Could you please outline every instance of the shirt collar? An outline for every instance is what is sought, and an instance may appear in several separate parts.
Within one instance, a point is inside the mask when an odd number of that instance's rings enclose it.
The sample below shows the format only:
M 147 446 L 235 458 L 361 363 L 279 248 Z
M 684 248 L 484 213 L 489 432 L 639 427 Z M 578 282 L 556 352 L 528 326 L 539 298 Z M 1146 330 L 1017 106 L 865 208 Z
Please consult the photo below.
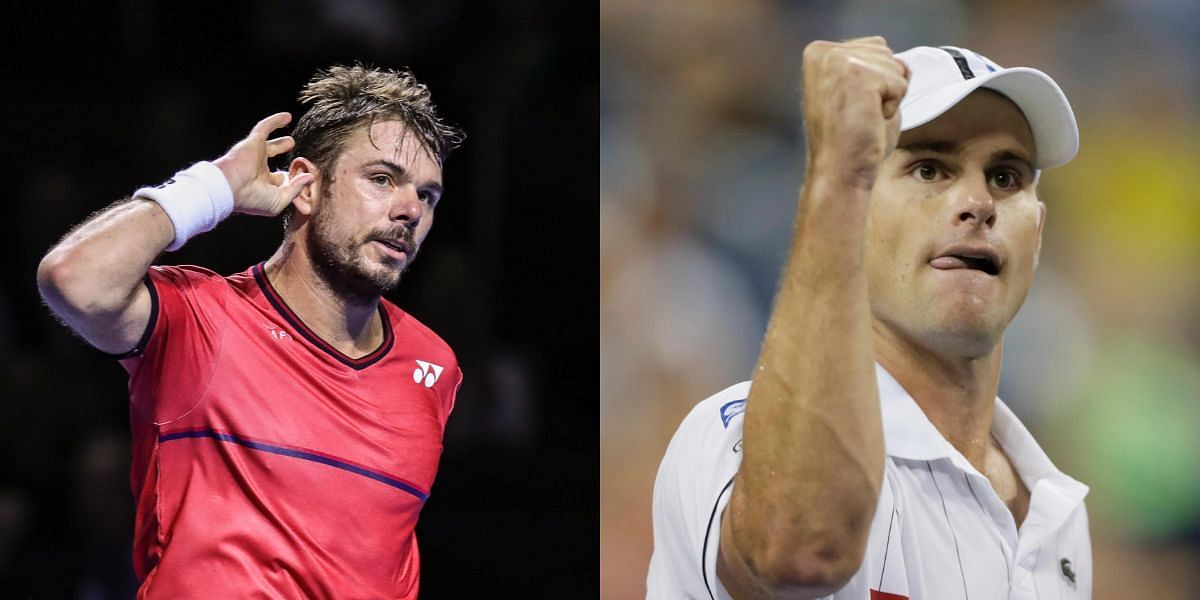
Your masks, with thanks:
M 876 367 L 886 454 L 892 457 L 914 460 L 948 459 L 961 469 L 970 473 L 979 474 L 970 463 L 940 433 L 917 404 L 890 373 L 877 363 Z M 1047 479 L 1058 487 L 1064 495 L 1081 500 L 1088 490 L 1087 486 L 1069 477 L 1057 469 L 1027 429 L 1007 406 L 997 396 L 991 431 L 1022 479 L 1032 491 L 1038 481 Z
M 894 457 L 915 460 L 932 460 L 951 457 L 956 451 L 937 430 L 917 404 L 892 375 L 880 365 L 876 364 L 877 383 L 881 404 L 881 412 L 886 454 Z

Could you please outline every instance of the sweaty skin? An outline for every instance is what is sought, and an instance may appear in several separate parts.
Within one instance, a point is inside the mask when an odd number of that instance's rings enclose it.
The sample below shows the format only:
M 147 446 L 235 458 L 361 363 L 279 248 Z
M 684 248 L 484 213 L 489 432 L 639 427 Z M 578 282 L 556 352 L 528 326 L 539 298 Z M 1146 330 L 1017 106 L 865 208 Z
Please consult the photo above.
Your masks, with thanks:
M 384 335 L 377 309 L 379 296 L 397 283 L 432 226 L 434 208 L 441 194 L 441 166 L 399 120 L 382 120 L 352 132 L 329 172 L 323 175 L 310 160 L 294 158 L 288 174 L 270 172 L 267 160 L 294 147 L 291 136 L 268 139 L 270 133 L 291 121 L 288 113 L 277 113 L 258 122 L 248 136 L 215 161 L 231 186 L 236 213 L 274 216 L 293 203 L 296 209 L 291 232 L 266 266 L 267 275 L 286 302 L 316 334 L 351 358 L 367 355 L 378 346 Z M 121 354 L 135 347 L 151 315 L 151 298 L 142 280 L 151 263 L 174 238 L 173 224 L 156 202 L 136 199 L 110 207 L 71 232 L 45 256 L 38 268 L 38 288 L 53 311 L 91 344 L 105 352 Z M 314 254 L 328 255 L 332 267 L 322 272 Z M 326 272 L 345 275 L 334 281 Z M 400 251 L 384 242 L 402 245 Z
M 94 347 L 111 354 L 121 354 L 134 348 L 146 328 L 152 308 L 149 292 L 141 282 L 151 263 L 175 238 L 174 226 L 158 204 L 150 200 L 134 199 L 108 208 L 70 232 L 39 263 L 37 278 L 39 291 L 53 312 Z M 312 174 L 286 180 L 282 174 L 271 173 L 266 159 L 289 151 L 296 143 L 290 136 L 268 139 L 270 133 L 291 121 L 290 113 L 277 113 L 257 123 L 248 136 L 214 162 L 224 173 L 233 191 L 235 212 L 263 215 L 278 215 L 312 180 Z
M 1028 506 L 1029 492 L 990 434 L 994 402 L 999 381 L 1003 333 L 1027 296 L 1038 260 L 1046 206 L 1037 198 L 1032 164 L 1036 144 L 1021 110 L 1005 97 L 989 90 L 978 90 L 933 122 L 902 134 L 898 148 L 885 163 L 876 182 L 869 219 L 866 253 L 876 357 L 913 397 L 933 424 L 991 483 L 1021 524 Z M 957 266 L 947 252 L 993 252 L 1001 265 L 996 275 Z
M 841 43 L 813 42 L 804 53 L 804 111 L 810 151 L 790 252 L 745 411 L 743 458 L 728 507 L 723 514 L 717 572 L 724 586 L 737 598 L 814 598 L 835 592 L 860 566 L 883 476 L 884 449 L 874 368 L 876 360 L 894 374 L 947 439 L 987 477 L 1021 522 L 1029 495 L 989 433 L 999 371 L 1003 331 L 1025 298 L 1036 265 L 1045 208 L 1036 197 L 1032 166 L 1035 148 L 1024 115 L 1005 97 L 982 89 L 933 121 L 900 135 L 898 105 L 906 90 L 908 70 L 878 37 Z M 973 267 L 976 253 L 999 266 L 995 275 Z
M 350 136 L 343 151 L 331 169 L 331 176 L 321 177 L 296 196 L 293 232 L 265 265 L 268 278 L 306 325 L 336 348 L 353 358 L 371 353 L 383 339 L 383 331 L 377 315 L 378 297 L 396 286 L 433 225 L 435 207 L 441 195 L 441 166 L 399 120 L 388 120 L 359 129 Z M 317 169 L 310 161 L 300 158 L 293 161 L 290 177 L 298 178 Z M 404 241 L 409 251 L 399 253 L 382 241 Z

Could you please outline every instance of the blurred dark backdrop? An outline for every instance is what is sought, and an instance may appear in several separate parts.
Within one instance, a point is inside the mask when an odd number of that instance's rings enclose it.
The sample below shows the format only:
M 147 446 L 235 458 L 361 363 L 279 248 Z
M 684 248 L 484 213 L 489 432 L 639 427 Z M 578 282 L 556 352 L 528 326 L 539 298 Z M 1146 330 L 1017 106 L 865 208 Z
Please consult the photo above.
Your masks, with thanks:
M 440 473 L 417 529 L 423 558 L 422 597 L 574 597 L 596 589 L 598 495 L 594 304 L 595 300 L 598 91 L 595 5 L 535 0 L 507 2 L 343 0 L 177 3 L 130 0 L 115 4 L 10 8 L 3 34 L 2 154 L 7 196 L 0 204 L 0 254 L 7 272 L 0 291 L 0 597 L 127 599 L 136 587 L 130 562 L 133 501 L 129 487 L 129 432 L 125 372 L 53 321 L 37 297 L 34 273 L 39 258 L 71 226 L 142 185 L 159 182 L 193 161 L 216 158 L 262 116 L 284 109 L 298 116 L 297 92 L 317 68 L 358 60 L 382 66 L 409 66 L 430 89 L 443 117 L 467 130 L 467 142 L 445 165 L 446 195 L 424 250 L 393 299 L 442 335 L 456 350 L 466 377 L 449 425 Z M 223 273 L 237 272 L 270 255 L 282 237 L 279 220 L 236 216 L 180 251 L 159 257 L 162 264 L 201 264 Z

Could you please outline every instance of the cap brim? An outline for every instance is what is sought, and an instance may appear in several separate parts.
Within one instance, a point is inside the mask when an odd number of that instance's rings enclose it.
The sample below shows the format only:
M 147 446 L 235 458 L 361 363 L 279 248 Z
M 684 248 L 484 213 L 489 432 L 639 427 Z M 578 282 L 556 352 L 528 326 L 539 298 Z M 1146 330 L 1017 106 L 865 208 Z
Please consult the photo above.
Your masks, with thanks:
M 972 92 L 982 87 L 994 90 L 1005 95 L 1021 109 L 1033 133 L 1037 157 L 1034 166 L 1039 169 L 1060 166 L 1070 161 L 1078 151 L 1079 143 L 1078 131 L 1073 111 L 1063 92 L 1050 77 L 1035 69 L 1017 67 L 1000 70 L 937 89 L 920 97 L 906 98 L 901 104 L 901 130 L 906 131 L 920 126 L 940 116 Z

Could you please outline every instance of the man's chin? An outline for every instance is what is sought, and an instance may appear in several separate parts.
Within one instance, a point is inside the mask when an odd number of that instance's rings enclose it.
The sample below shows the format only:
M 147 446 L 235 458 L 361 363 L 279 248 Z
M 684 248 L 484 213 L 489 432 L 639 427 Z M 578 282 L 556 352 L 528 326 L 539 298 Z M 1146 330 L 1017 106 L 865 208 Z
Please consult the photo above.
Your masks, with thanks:
M 326 275 L 325 279 L 337 294 L 362 301 L 370 300 L 381 296 L 395 289 L 399 283 L 403 268 L 388 267 L 378 264 L 366 264 L 362 261 L 357 263 L 344 263 Z
M 1002 337 L 1003 327 L 981 315 L 957 315 L 953 318 L 942 320 L 925 336 L 937 353 L 972 358 L 978 358 L 989 355 L 997 348 Z
M 365 269 L 358 269 L 357 278 L 362 282 L 363 288 L 372 290 L 375 295 L 382 295 L 392 291 L 397 288 L 407 264 L 402 264 L 394 266 L 377 264 Z

